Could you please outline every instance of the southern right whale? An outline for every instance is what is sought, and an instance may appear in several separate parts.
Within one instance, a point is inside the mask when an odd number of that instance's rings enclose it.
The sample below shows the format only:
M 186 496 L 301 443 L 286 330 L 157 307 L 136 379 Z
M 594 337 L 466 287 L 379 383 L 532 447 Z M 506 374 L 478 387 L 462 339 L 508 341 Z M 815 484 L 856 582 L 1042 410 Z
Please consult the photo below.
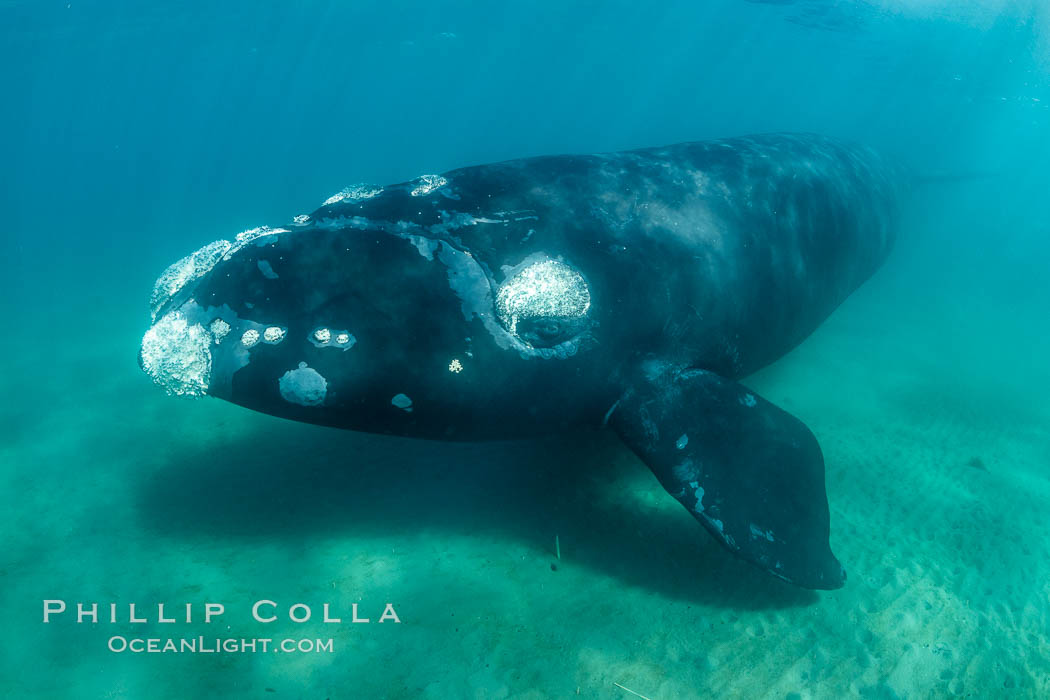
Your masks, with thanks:
M 838 588 L 846 574 L 829 547 L 829 516 L 821 449 L 806 425 L 736 381 L 784 355 L 806 337 L 883 262 L 895 237 L 899 177 L 872 150 L 813 135 L 771 134 L 595 155 L 540 157 L 469 167 L 390 186 L 357 185 L 332 197 L 320 208 L 279 228 L 259 228 L 208 245 L 174 264 L 158 280 L 151 298 L 154 322 L 141 341 L 140 364 L 156 383 L 177 396 L 215 396 L 274 416 L 349 429 L 442 440 L 505 439 L 607 424 L 651 468 L 661 483 L 725 548 L 781 578 L 807 588 Z

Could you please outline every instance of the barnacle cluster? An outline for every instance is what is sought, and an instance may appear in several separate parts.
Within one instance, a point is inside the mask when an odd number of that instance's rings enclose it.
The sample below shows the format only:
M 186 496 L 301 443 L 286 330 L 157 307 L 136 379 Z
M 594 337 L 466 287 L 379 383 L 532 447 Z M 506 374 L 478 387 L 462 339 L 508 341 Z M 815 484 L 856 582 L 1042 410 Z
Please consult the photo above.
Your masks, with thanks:
M 221 343 L 222 339 L 231 331 L 231 325 L 221 318 L 215 318 L 210 325 L 209 328 L 214 338 L 216 344 Z
M 242 232 L 237 235 L 235 241 L 236 243 L 229 252 L 231 253 L 253 241 L 262 237 L 284 233 L 288 233 L 288 229 L 278 228 L 272 228 L 268 226 L 260 226 Z
M 343 350 L 347 350 L 355 344 L 356 340 L 347 330 L 335 330 L 328 327 L 318 327 L 313 330 L 308 339 L 314 346 L 319 348 L 328 347 L 337 347 Z
M 504 282 L 498 290 L 496 300 L 497 313 L 505 327 L 514 335 L 517 331 L 517 327 L 520 322 L 527 320 L 567 318 L 574 319 L 584 316 L 590 307 L 590 295 L 588 287 L 582 275 L 569 265 L 553 259 L 547 259 L 526 266 Z
M 140 355 L 142 367 L 155 383 L 162 387 L 171 395 L 197 397 L 205 395 L 208 389 L 212 365 L 210 346 L 213 337 L 199 322 L 191 325 L 178 310 L 165 315 L 146 332 L 142 340 Z
M 410 192 L 411 196 L 425 196 L 447 184 L 447 179 L 440 175 L 430 174 L 425 174 L 416 179 L 414 188 Z
M 370 199 L 382 193 L 383 187 L 379 186 L 362 183 L 345 188 L 327 199 L 323 202 L 323 206 L 329 206 L 347 200 L 356 201 Z
M 284 338 L 286 334 L 286 329 L 276 326 L 268 326 L 263 333 L 263 339 L 266 343 L 273 344 L 280 343 Z
M 209 244 L 169 266 L 156 281 L 151 296 L 150 303 L 154 319 L 163 306 L 186 285 L 206 275 L 231 247 L 231 242 L 224 240 L 220 240 Z

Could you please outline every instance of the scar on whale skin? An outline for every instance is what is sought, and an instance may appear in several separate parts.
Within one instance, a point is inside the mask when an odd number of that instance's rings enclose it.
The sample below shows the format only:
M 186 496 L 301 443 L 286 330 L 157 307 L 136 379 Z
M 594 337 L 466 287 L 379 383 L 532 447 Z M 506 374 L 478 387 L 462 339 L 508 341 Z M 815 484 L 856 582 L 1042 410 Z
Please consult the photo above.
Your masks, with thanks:
M 259 260 L 256 265 L 265 278 L 273 280 L 278 279 L 279 275 L 274 271 L 270 263 L 266 260 Z

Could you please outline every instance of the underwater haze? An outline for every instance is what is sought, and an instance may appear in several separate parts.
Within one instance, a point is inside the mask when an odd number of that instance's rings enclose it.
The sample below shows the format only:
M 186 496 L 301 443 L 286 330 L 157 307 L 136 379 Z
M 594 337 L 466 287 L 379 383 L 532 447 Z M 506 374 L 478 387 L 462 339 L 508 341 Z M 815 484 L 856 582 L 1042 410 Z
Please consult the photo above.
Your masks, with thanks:
M 0 346 L 0 602 L 7 642 L 0 658 L 0 695 L 21 698 L 779 698 L 1050 697 L 1050 225 L 1050 6 L 1041 0 L 725 0 L 656 2 L 120 2 L 0 0 L 0 235 L 6 270 L 0 283 L 4 341 Z M 805 422 L 824 449 L 833 549 L 850 576 L 841 590 L 815 592 L 795 588 L 728 554 L 667 494 L 644 464 L 608 430 L 497 443 L 436 443 L 342 431 L 281 420 L 219 401 L 170 399 L 137 366 L 153 282 L 170 263 L 209 243 L 261 225 L 283 226 L 354 182 L 394 183 L 459 167 L 546 154 L 601 152 L 778 131 L 811 132 L 872 146 L 914 175 L 894 250 L 882 267 L 797 349 L 742 382 Z M 331 640 L 332 649 L 270 653 L 142 653 L 114 647 L 113 639 L 174 637 Z M 256 601 L 273 601 L 274 622 L 261 623 L 251 615 Z M 99 604 L 98 622 L 76 620 L 76 604 Z M 45 624 L 46 600 L 68 607 Z M 204 622 L 207 603 L 225 605 L 221 617 Z M 162 623 L 158 603 L 179 620 Z

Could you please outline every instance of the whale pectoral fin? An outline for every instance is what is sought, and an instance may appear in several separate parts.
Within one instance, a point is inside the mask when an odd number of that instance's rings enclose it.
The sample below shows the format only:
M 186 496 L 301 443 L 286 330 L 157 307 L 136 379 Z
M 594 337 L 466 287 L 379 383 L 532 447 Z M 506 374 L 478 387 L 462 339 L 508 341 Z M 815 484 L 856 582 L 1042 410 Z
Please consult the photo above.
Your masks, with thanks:
M 650 467 L 663 486 L 717 539 L 737 555 L 798 586 L 816 589 L 834 589 L 843 586 L 846 574 L 829 547 L 829 511 L 825 489 L 823 456 L 814 436 L 801 421 L 737 383 L 707 371 L 691 369 L 642 378 L 623 395 L 608 421 L 630 448 Z

